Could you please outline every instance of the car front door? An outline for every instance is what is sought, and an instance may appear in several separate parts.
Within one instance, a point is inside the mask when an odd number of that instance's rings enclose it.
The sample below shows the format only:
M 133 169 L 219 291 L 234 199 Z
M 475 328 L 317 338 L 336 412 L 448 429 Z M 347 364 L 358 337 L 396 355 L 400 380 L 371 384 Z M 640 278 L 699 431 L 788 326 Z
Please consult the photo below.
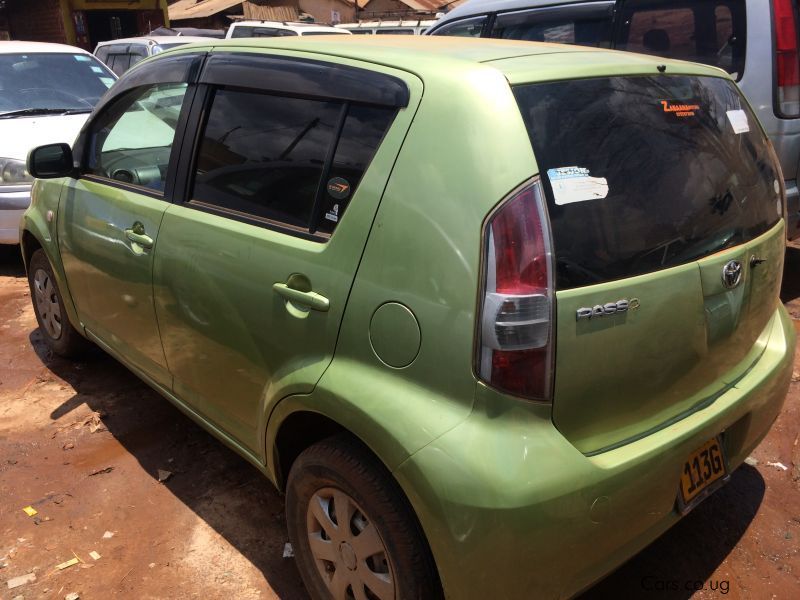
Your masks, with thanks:
M 152 282 L 153 255 L 161 222 L 171 194 L 170 176 L 177 153 L 173 151 L 177 128 L 189 97 L 185 69 L 164 69 L 149 69 L 157 76 L 161 70 L 170 75 L 162 80 L 140 81 L 122 78 L 120 92 L 100 107 L 76 145 L 76 159 L 81 161 L 79 177 L 69 180 L 62 193 L 58 215 L 58 239 L 71 294 L 87 334 L 105 348 L 158 384 L 169 387 L 171 382 L 159 336 L 153 303 Z
M 421 82 L 412 75 L 392 76 L 390 70 L 372 66 L 380 72 L 327 63 L 241 52 L 212 54 L 204 70 L 205 105 L 194 107 L 199 130 L 193 156 L 186 159 L 186 191 L 164 214 L 154 270 L 156 309 L 167 361 L 174 378 L 175 396 L 212 423 L 252 459 L 263 461 L 265 424 L 271 404 L 291 393 L 310 393 L 331 360 L 348 294 L 383 190 L 421 92 Z M 187 124 L 187 141 L 196 137 Z

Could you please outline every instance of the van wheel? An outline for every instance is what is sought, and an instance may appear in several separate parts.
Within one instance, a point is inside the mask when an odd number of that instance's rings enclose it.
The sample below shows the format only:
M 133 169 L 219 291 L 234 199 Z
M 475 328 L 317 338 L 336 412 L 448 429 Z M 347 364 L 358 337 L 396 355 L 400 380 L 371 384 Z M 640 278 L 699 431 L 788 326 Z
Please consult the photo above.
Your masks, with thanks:
M 32 302 L 39 327 L 43 333 L 43 337 L 48 347 L 56 354 L 67 357 L 75 357 L 87 349 L 88 342 L 71 324 L 65 310 L 62 296 L 58 288 L 52 268 L 46 255 L 42 249 L 38 249 L 32 254 L 28 267 L 28 278 Z
M 287 524 L 299 571 L 308 590 L 314 600 L 416 600 L 441 598 L 442 592 L 432 558 L 419 525 L 400 488 L 384 467 L 367 449 L 347 435 L 337 435 L 313 445 L 300 454 L 292 466 L 287 483 L 286 504 Z

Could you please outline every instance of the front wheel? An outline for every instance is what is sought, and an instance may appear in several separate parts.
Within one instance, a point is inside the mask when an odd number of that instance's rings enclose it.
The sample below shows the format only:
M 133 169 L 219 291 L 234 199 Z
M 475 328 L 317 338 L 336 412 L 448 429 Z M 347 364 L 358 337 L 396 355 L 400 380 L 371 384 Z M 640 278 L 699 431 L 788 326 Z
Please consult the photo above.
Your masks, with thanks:
M 368 450 L 348 436 L 340 435 L 322 441 L 306 449 L 293 464 L 288 479 L 286 498 L 287 525 L 300 573 L 309 592 L 314 600 L 424 600 L 442 598 L 441 588 L 433 561 L 420 527 L 399 487 L 385 468 Z
M 87 341 L 71 324 L 65 310 L 62 296 L 60 292 L 48 258 L 42 249 L 38 249 L 32 254 L 28 267 L 28 278 L 33 305 L 38 324 L 47 345 L 56 354 L 67 357 L 72 357 L 80 355 L 88 345 Z

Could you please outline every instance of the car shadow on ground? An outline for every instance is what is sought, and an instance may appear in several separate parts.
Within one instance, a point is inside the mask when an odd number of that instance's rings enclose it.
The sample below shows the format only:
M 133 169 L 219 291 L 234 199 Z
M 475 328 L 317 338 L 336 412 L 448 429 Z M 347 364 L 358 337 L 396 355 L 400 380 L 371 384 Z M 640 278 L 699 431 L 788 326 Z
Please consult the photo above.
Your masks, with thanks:
M 85 410 L 77 411 L 85 403 L 90 409 L 101 413 L 103 425 L 154 480 L 159 469 L 170 470 L 174 475 L 163 483 L 178 499 L 226 540 L 261 572 L 274 592 L 282 599 L 299 599 L 307 596 L 293 560 L 283 559 L 283 546 L 288 539 L 283 513 L 283 498 L 261 473 L 186 417 L 168 401 L 152 390 L 116 360 L 95 347 L 80 361 L 67 360 L 52 354 L 46 346 L 40 330 L 36 329 L 29 336 L 36 353 L 46 366 L 75 390 L 75 395 L 51 412 L 53 421 L 75 410 L 78 418 Z
M 781 301 L 790 305 L 790 311 L 793 304 L 800 304 L 795 302 L 800 298 L 800 277 L 797 277 L 797 273 L 800 273 L 800 247 L 787 246 L 784 267 L 784 274 L 781 292 Z
M 698 591 L 704 589 L 715 594 L 726 594 L 737 585 L 729 580 L 708 579 L 736 546 L 754 518 L 763 499 L 766 487 L 763 479 L 756 469 L 747 465 L 743 465 L 732 474 L 729 483 L 706 499 L 688 515 L 653 543 L 613 573 L 580 596 L 580 600 L 600 600 L 608 598 L 646 598 L 680 600 L 689 598 Z
M 25 277 L 24 265 L 21 254 L 20 247 L 16 245 L 12 245 L 0 244 L 0 276 L 21 277 Z

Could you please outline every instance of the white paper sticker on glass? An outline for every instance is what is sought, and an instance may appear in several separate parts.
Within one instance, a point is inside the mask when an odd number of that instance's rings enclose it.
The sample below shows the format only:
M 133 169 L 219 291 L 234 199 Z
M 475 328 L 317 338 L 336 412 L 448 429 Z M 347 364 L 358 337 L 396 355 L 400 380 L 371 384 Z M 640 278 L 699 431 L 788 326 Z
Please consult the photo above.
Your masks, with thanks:
M 606 178 L 598 177 L 592 177 L 588 169 L 582 167 L 570 166 L 551 169 L 547 172 L 553 192 L 555 203 L 559 205 L 602 199 L 607 197 L 609 190 Z
M 750 131 L 748 119 L 744 110 L 739 109 L 737 110 L 730 110 L 726 113 L 729 121 L 731 124 L 735 134 L 739 134 L 746 133 Z

